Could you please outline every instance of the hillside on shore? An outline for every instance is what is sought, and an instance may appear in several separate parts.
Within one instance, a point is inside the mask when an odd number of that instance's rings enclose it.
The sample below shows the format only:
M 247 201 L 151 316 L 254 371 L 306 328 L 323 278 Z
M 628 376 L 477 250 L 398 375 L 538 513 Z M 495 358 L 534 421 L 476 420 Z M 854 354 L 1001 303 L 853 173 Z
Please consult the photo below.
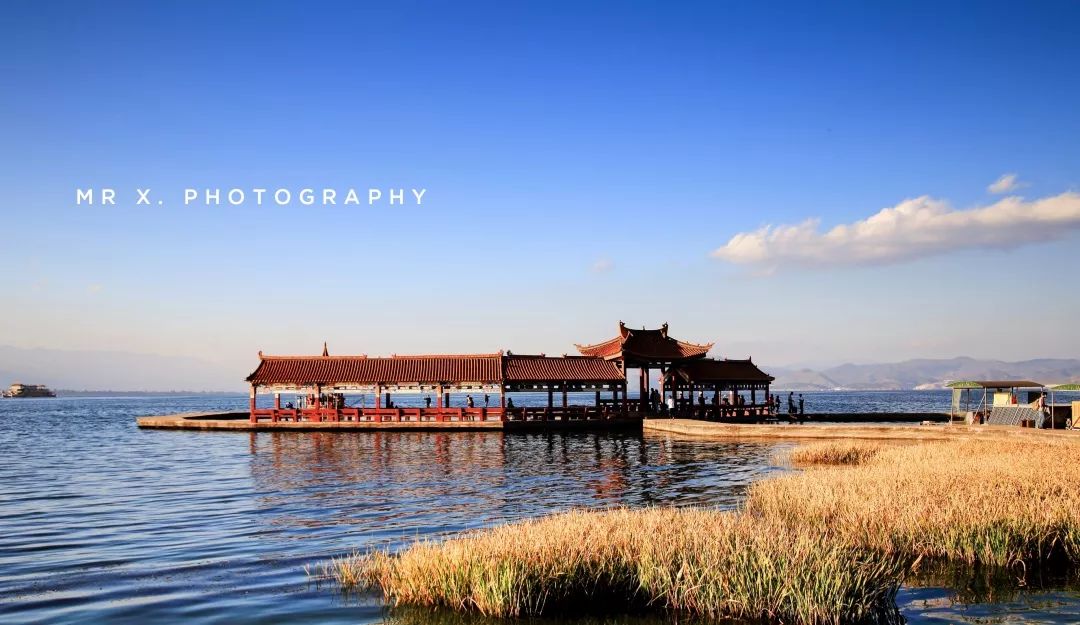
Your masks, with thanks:
M 956 380 L 1006 380 L 1010 379 L 1029 380 L 1046 384 L 1057 384 L 1069 382 L 1080 382 L 1080 359 L 1038 359 L 1014 362 L 957 357 L 949 359 L 916 359 L 893 363 L 867 364 L 845 364 L 820 370 L 765 367 L 766 371 L 775 376 L 774 388 L 796 390 L 927 390 L 944 388 L 948 382 Z

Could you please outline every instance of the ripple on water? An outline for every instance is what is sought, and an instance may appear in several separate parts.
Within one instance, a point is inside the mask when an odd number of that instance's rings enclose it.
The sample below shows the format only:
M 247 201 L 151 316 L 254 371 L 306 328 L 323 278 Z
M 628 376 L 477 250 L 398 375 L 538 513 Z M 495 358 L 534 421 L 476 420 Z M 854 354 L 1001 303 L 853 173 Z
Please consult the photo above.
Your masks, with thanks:
M 642 506 L 664 504 L 734 507 L 750 482 L 781 470 L 771 462 L 778 449 L 772 444 L 707 442 L 625 434 L 506 434 L 497 432 L 243 433 L 140 431 L 133 424 L 137 415 L 204 410 L 243 410 L 245 397 L 227 397 L 10 400 L 0 414 L 0 622 L 51 622 L 169 623 L 179 620 L 210 623 L 290 622 L 349 623 L 397 620 L 369 598 L 358 601 L 310 584 L 303 567 L 358 549 L 400 545 L 419 536 L 432 536 L 578 507 Z M 980 608 L 991 621 L 1005 613 L 1029 622 L 1075 622 L 1077 598 L 1066 592 L 986 608 L 944 605 L 932 589 L 905 589 L 905 612 L 913 622 L 972 622 Z

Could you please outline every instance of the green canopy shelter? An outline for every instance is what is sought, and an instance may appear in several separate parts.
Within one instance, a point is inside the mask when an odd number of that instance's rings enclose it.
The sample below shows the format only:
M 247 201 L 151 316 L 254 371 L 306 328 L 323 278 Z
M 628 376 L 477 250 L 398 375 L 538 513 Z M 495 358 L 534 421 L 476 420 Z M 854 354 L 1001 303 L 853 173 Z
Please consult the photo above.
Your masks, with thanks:
M 950 414 L 950 421 L 954 421 L 958 416 L 962 417 L 971 412 L 985 419 L 989 414 L 992 405 L 989 398 L 991 392 L 1012 391 L 1019 389 L 1046 389 L 1045 384 L 1028 380 L 959 380 L 948 383 L 947 387 L 953 390 L 952 399 L 952 408 Z M 972 391 L 982 390 L 981 398 L 977 398 L 973 404 L 977 408 L 973 411 Z

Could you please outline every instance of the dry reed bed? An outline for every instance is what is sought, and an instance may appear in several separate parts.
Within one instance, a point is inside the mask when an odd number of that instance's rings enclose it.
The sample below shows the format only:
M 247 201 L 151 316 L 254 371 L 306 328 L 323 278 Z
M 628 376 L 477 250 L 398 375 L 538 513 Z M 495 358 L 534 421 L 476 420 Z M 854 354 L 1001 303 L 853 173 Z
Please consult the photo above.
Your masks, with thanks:
M 818 465 L 858 465 L 866 463 L 887 446 L 883 443 L 849 440 L 809 443 L 800 445 L 789 452 L 789 458 L 792 463 L 803 466 Z
M 580 608 L 621 610 L 646 606 L 711 617 L 745 617 L 813 624 L 865 621 L 891 611 L 896 590 L 906 571 L 923 558 L 995 565 L 1040 561 L 1052 555 L 1080 562 L 1080 495 L 1070 472 L 1080 459 L 1080 445 L 1051 439 L 1046 442 L 959 441 L 896 447 L 854 442 L 830 446 L 817 444 L 792 455 L 804 462 L 833 464 L 753 484 L 744 509 L 736 512 L 665 508 L 565 513 L 470 533 L 444 542 L 421 541 L 394 555 L 378 551 L 334 562 L 330 572 L 345 586 L 379 589 L 392 604 L 448 607 L 493 616 L 517 616 Z
M 833 539 L 867 548 L 877 552 L 915 558 L 929 557 L 998 566 L 1038 561 L 1057 556 L 1080 562 L 1080 490 L 1077 486 L 1080 447 L 1074 439 L 1046 437 L 1045 441 L 962 441 L 879 448 L 854 466 L 812 468 L 807 471 L 751 485 L 744 513 L 790 525 L 795 524 L 811 528 Z

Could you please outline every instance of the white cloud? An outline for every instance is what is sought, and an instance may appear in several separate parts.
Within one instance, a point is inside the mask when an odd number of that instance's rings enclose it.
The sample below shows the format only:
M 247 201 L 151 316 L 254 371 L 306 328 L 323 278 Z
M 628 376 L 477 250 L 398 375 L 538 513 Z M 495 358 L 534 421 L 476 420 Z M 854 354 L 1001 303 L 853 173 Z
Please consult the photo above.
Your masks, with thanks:
M 1025 185 L 1020 182 L 1016 173 L 1008 173 L 1003 175 L 987 187 L 987 191 L 994 194 L 1001 194 L 1013 191 Z
M 765 226 L 757 230 L 738 234 L 712 253 L 714 257 L 734 263 L 755 266 L 766 271 L 785 266 L 817 267 L 868 264 L 890 264 L 967 248 L 992 249 L 1010 249 L 1060 238 L 1070 229 L 1080 229 L 1080 194 L 1069 192 L 1029 202 L 1017 197 L 1006 197 L 990 205 L 963 210 L 955 210 L 947 202 L 926 196 L 907 200 L 854 223 L 838 225 L 825 232 L 819 230 L 820 220 L 812 219 L 793 225 Z
M 606 273 L 614 269 L 614 265 L 613 261 L 607 258 L 601 258 L 595 261 L 591 267 L 592 272 L 597 273 Z

